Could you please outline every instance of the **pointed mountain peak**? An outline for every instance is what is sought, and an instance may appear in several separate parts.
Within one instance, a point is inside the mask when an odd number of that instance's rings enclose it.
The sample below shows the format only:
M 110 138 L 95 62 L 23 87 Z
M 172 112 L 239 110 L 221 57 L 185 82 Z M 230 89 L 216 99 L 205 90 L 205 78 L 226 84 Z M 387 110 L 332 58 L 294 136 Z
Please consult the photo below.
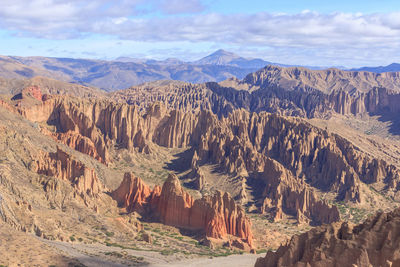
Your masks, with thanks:
M 221 49 L 218 50 L 208 56 L 231 56 L 238 57 L 237 55 L 231 52 Z
M 231 52 L 226 51 L 222 49 L 219 49 L 213 53 L 195 62 L 198 64 L 207 65 L 229 65 L 229 63 L 233 60 L 240 58 L 239 56 Z

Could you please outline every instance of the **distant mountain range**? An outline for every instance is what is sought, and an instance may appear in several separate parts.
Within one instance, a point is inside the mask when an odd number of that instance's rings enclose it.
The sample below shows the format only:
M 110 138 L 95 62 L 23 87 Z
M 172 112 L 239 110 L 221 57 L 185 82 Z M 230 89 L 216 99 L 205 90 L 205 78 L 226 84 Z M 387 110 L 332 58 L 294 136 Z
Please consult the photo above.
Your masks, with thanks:
M 219 50 L 214 53 L 197 61 L 191 62 L 184 62 L 177 59 L 168 59 L 161 61 L 156 60 L 136 59 L 124 57 L 112 61 L 83 59 L 61 58 L 39 57 L 18 57 L 6 56 L 0 57 L 0 77 L 22 79 L 31 78 L 37 76 L 42 76 L 59 80 L 93 86 L 109 91 L 127 88 L 131 86 L 158 80 L 177 80 L 195 83 L 209 82 L 211 81 L 218 82 L 233 77 L 241 79 L 248 74 L 257 70 L 271 63 L 260 59 L 246 59 L 222 50 Z
M 399 72 L 400 70 L 400 64 L 398 63 L 393 63 L 391 64 L 386 66 L 370 67 L 362 67 L 357 69 L 353 69 L 351 70 L 360 71 L 365 71 L 378 73 L 391 72 Z
M 260 69 L 268 65 L 273 65 L 281 67 L 292 67 L 292 65 L 286 65 L 267 61 L 257 58 L 245 58 L 224 50 L 217 50 L 217 51 L 205 57 L 195 61 L 190 62 L 186 62 L 173 58 L 162 60 L 137 59 L 126 57 L 121 57 L 112 61 L 84 59 L 39 57 L 28 57 L 0 56 L 0 77 L 10 79 L 29 79 L 37 76 L 41 76 L 67 82 L 77 83 L 82 85 L 93 86 L 109 91 L 123 89 L 140 84 L 160 80 L 176 80 L 194 83 L 213 82 L 219 82 L 234 77 L 242 80 L 247 75 Z M 400 71 L 400 64 L 392 64 L 386 67 L 366 68 L 361 68 L 356 70 L 376 72 Z M 303 66 L 309 69 L 316 70 L 326 69 L 326 67 L 310 66 Z M 344 69 L 344 67 L 338 67 L 337 68 Z
M 142 63 L 152 65 L 180 65 L 184 64 L 195 65 L 206 65 L 225 66 L 229 66 L 241 68 L 246 69 L 259 69 L 271 64 L 277 65 L 281 65 L 281 64 L 269 62 L 261 59 L 245 58 L 239 56 L 231 52 L 220 49 L 209 55 L 205 57 L 195 61 L 190 62 L 186 62 L 175 58 L 169 58 L 165 60 L 160 61 L 151 59 L 151 60 L 131 58 L 127 57 L 119 57 L 114 61 L 125 62 L 129 62 Z

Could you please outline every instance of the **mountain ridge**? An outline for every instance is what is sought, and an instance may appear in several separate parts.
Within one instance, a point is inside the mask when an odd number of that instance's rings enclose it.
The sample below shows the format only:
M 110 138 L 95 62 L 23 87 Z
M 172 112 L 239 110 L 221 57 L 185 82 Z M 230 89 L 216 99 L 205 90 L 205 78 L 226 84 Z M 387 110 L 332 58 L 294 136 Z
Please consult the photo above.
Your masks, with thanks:
M 163 60 L 141 59 L 122 57 L 110 61 L 95 59 L 82 59 L 66 58 L 44 57 L 40 56 L 34 57 L 0 56 L 0 77 L 21 79 L 26 78 L 32 78 L 35 76 L 42 76 L 68 82 L 72 82 L 88 86 L 94 86 L 104 90 L 111 91 L 128 88 L 135 85 L 158 80 L 179 80 L 193 83 L 214 82 L 219 82 L 234 77 L 242 79 L 248 74 L 256 71 L 270 64 L 286 67 L 290 65 L 274 63 L 257 58 L 245 58 L 224 50 L 217 50 L 217 51 L 196 61 L 189 62 L 185 62 L 179 59 L 171 58 Z M 307 66 L 312 69 L 321 69 L 321 67 Z

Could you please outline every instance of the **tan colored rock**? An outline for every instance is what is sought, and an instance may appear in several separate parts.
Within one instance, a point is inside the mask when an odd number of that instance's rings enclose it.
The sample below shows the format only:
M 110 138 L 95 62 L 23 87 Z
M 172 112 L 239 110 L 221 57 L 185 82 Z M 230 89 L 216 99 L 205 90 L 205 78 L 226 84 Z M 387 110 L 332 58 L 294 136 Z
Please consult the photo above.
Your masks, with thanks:
M 196 165 L 191 171 L 192 172 L 188 175 L 193 179 L 194 184 L 194 188 L 198 190 L 202 190 L 206 187 L 207 183 L 204 173 L 201 171 L 200 167 Z
M 264 193 L 265 198 L 262 207 L 262 212 L 269 212 L 273 214 L 275 221 L 281 220 L 284 211 L 291 213 L 297 218 L 298 223 L 307 223 L 312 222 L 315 224 L 325 224 L 338 221 L 340 220 L 340 215 L 336 206 L 332 206 L 323 201 L 318 199 L 313 190 L 305 183 L 301 180 L 297 179 L 280 164 L 273 160 L 267 158 L 263 178 L 265 178 L 266 186 Z
M 71 156 L 57 147 L 57 151 L 54 153 L 42 153 L 39 159 L 36 160 L 36 166 L 33 166 L 33 170 L 39 174 L 43 174 L 48 176 L 52 176 L 64 180 L 69 181 L 79 193 L 83 194 L 83 193 L 87 194 L 91 196 L 95 196 L 102 192 L 104 187 L 98 179 L 95 171 L 87 167 L 81 162 L 76 160 Z
M 282 165 L 286 172 L 296 179 L 306 181 L 309 186 L 324 191 L 335 192 L 337 199 L 356 202 L 363 202 L 363 197 L 360 190 L 362 183 L 385 183 L 388 195 L 394 195 L 400 186 L 400 173 L 398 169 L 382 160 L 373 159 L 343 138 L 312 126 L 301 119 L 289 118 L 266 113 L 252 113 L 242 110 L 232 110 L 227 117 L 220 117 L 209 111 L 185 112 L 178 110 L 169 110 L 159 103 L 149 106 L 143 115 L 138 107 L 106 101 L 79 100 L 55 97 L 30 107 L 20 107 L 19 112 L 32 121 L 45 122 L 53 122 L 58 128 L 58 140 L 105 163 L 110 162 L 108 151 L 116 146 L 151 154 L 150 143 L 171 148 L 192 146 L 196 152 L 192 163 L 193 167 L 200 162 L 218 164 L 230 175 L 245 177 L 255 173 L 265 173 L 267 159 L 272 159 Z M 315 197 L 310 190 L 287 189 L 291 194 L 291 202 L 299 198 L 306 199 Z M 310 211 L 295 212 L 300 222 L 310 220 Z M 201 174 L 196 181 L 199 190 L 206 184 Z M 241 190 L 241 199 L 245 201 L 245 190 Z M 278 209 L 275 216 L 280 219 L 282 211 Z M 301 181 L 285 186 L 289 187 Z M 270 199 L 273 203 L 279 199 Z M 278 204 L 265 203 L 274 206 Z M 295 197 L 294 191 L 299 196 Z
M 70 147 L 73 149 L 88 155 L 96 159 L 105 164 L 109 163 L 107 151 L 104 151 L 103 156 L 99 155 L 98 151 L 99 153 L 103 149 L 101 145 L 98 150 L 92 140 L 75 132 L 69 131 L 66 133 L 57 133 L 52 135 L 57 141 Z
M 330 267 L 341 266 L 400 266 L 400 243 L 398 242 L 400 231 L 400 209 L 396 209 L 395 211 L 387 213 L 380 213 L 370 218 L 365 222 L 357 226 L 354 226 L 344 222 L 335 223 L 315 228 L 304 234 L 293 236 L 289 243 L 280 247 L 276 252 L 269 251 L 265 257 L 257 260 L 255 267 L 277 267 L 322 266 Z

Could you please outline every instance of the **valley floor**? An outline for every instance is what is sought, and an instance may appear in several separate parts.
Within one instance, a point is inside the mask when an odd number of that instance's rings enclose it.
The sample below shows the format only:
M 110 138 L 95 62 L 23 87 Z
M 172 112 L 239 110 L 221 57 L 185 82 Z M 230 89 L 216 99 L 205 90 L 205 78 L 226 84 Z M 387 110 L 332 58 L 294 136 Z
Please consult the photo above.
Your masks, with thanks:
M 52 241 L 41 239 L 47 245 L 53 248 L 63 254 L 80 262 L 83 266 L 94 267 L 110 266 L 114 267 L 131 266 L 168 267 L 172 266 L 181 267 L 198 267 L 202 266 L 215 267 L 223 266 L 238 267 L 253 266 L 257 258 L 263 255 L 246 254 L 238 255 L 232 255 L 224 257 L 201 257 L 185 256 L 184 254 L 178 253 L 171 255 L 162 255 L 158 252 L 146 251 L 140 251 L 128 249 L 123 249 L 114 247 L 110 247 L 100 244 L 91 244 L 69 243 L 57 241 Z

